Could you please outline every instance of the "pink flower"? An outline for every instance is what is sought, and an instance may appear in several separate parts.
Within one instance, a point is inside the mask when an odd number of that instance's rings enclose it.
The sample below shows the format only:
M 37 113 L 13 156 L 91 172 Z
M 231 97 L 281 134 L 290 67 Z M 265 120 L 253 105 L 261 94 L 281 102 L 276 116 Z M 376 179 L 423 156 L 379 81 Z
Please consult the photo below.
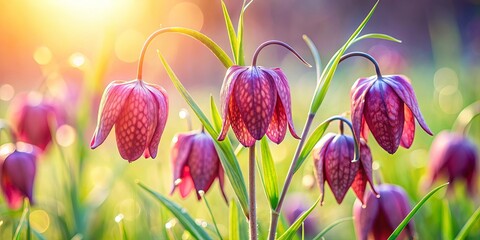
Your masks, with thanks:
M 15 130 L 17 134 L 17 140 L 37 146 L 40 150 L 45 151 L 52 140 L 51 129 L 51 124 L 56 124 L 56 128 L 65 122 L 66 114 L 59 106 L 51 101 L 44 99 L 39 93 L 32 93 L 19 96 L 12 105 L 10 111 L 12 126 Z
M 452 132 L 443 131 L 437 135 L 430 148 L 430 161 L 428 167 L 428 180 L 430 185 L 441 176 L 446 177 L 450 183 L 463 179 L 466 181 L 468 191 L 472 196 L 476 191 L 476 185 L 478 177 L 477 170 L 479 157 L 477 149 L 474 143 L 466 137 L 460 134 Z M 449 185 L 449 190 L 451 190 L 453 185 Z
M 365 141 L 361 140 L 360 149 L 360 158 L 358 162 L 351 162 L 354 158 L 354 141 L 353 137 L 340 134 L 329 133 L 323 137 L 313 151 L 315 171 L 322 196 L 322 204 L 324 195 L 324 186 L 325 180 L 329 185 L 338 204 L 340 204 L 343 200 L 350 186 L 362 203 L 363 202 L 367 181 L 374 192 L 375 191 L 372 179 L 372 158 L 370 150 Z
M 352 122 L 356 136 L 361 136 L 366 139 L 368 135 L 369 128 L 378 143 L 381 147 L 391 154 L 395 153 L 400 145 L 405 148 L 409 148 L 413 142 L 415 130 L 415 123 L 414 118 L 416 118 L 420 125 L 428 134 L 433 135 L 422 116 L 413 90 L 408 79 L 404 76 L 394 75 L 380 77 L 374 76 L 367 78 L 361 78 L 356 81 L 351 90 L 351 102 Z
M 174 181 L 171 192 L 172 195 L 176 188 L 178 187 L 182 198 L 184 198 L 195 188 L 198 200 L 200 200 L 201 196 L 198 191 L 208 192 L 214 180 L 218 177 L 221 191 L 224 198 L 228 202 L 227 198 L 224 192 L 224 170 L 220 163 L 219 157 L 211 137 L 203 132 L 194 131 L 189 133 L 178 134 L 174 137 L 173 144 L 171 151 L 171 160 L 173 168 L 173 181 Z
M 255 141 L 260 139 L 266 134 L 270 140 L 278 144 L 283 141 L 286 134 L 287 124 L 291 134 L 296 138 L 299 138 L 295 132 L 292 119 L 290 90 L 287 79 L 280 68 L 276 68 L 270 69 L 257 66 L 233 66 L 228 69 L 221 92 L 221 101 L 223 116 L 223 126 L 218 140 L 222 140 L 226 137 L 230 124 L 240 143 L 246 147 L 254 145 Z
M 375 197 L 378 195 L 371 192 L 367 193 L 365 205 L 358 200 L 354 203 L 353 212 L 355 232 L 358 240 L 375 239 L 379 239 L 380 240 L 387 239 L 395 229 L 408 214 L 411 210 L 407 195 L 401 187 L 387 184 L 377 185 L 378 193 L 380 194 L 380 198 Z M 413 239 L 414 233 L 414 226 L 413 221 L 410 221 L 398 238 L 401 239 Z
M 33 193 L 33 189 L 36 171 L 36 155 L 33 149 L 33 146 L 27 144 L 23 144 L 25 149 L 17 148 L 12 144 L 5 144 L 0 147 L 0 186 L 10 208 L 17 209 L 22 205 L 23 198 L 27 197 L 32 205 L 34 204 Z
M 97 127 L 93 136 L 91 143 L 91 148 L 94 149 L 103 143 L 114 125 L 116 134 L 117 146 L 122 158 L 131 162 L 137 160 L 142 154 L 147 158 L 156 158 L 158 145 L 166 124 L 168 113 L 168 97 L 166 92 L 162 87 L 137 80 L 127 81 L 114 81 L 108 85 L 103 95 L 101 100 Z

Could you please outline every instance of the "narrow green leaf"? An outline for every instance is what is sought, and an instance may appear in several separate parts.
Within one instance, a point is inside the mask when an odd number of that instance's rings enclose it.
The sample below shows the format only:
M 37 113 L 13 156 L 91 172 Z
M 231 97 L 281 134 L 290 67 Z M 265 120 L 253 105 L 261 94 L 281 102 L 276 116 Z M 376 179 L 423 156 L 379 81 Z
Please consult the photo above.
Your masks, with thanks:
M 464 226 L 462 228 L 458 234 L 455 238 L 455 240 L 461 240 L 466 239 L 473 226 L 478 220 L 480 217 L 480 207 L 479 207 L 468 220 Z
M 443 201 L 442 212 L 442 239 L 453 239 L 452 219 L 451 212 L 450 213 L 449 203 L 447 199 L 444 199 Z
M 229 239 L 233 240 L 237 240 L 248 239 L 248 228 L 244 218 L 241 218 L 240 214 L 241 214 L 237 206 L 237 203 L 233 200 L 231 201 L 230 202 L 230 208 L 229 215 L 230 213 L 229 222 Z
M 335 221 L 329 225 L 316 236 L 312 239 L 315 240 L 320 240 L 325 234 L 336 226 L 342 223 L 353 220 L 353 217 L 348 217 L 340 219 L 336 221 Z
M 317 143 L 321 138 L 324 134 L 326 130 L 330 123 L 330 121 L 325 121 L 318 126 L 308 138 L 298 158 L 298 160 L 294 170 L 295 173 L 301 166 L 313 149 Z
M 37 231 L 33 229 L 32 228 L 32 232 L 35 237 L 40 240 L 46 240 L 46 239 L 42 234 Z
M 20 220 L 16 229 L 14 235 L 12 239 L 19 240 L 21 239 L 21 231 L 24 225 L 28 225 L 29 217 L 29 204 L 27 199 L 25 199 L 24 202 L 24 207 Z M 27 231 L 27 235 L 30 235 L 29 231 L 28 233 Z
M 370 19 L 376 8 L 379 2 L 378 0 L 369 12 L 369 13 L 342 47 L 332 58 L 330 61 L 333 64 L 327 64 L 326 70 L 322 72 L 321 79 L 317 85 L 314 97 L 313 97 L 310 109 L 310 113 L 316 113 L 316 112 L 322 103 L 325 97 L 331 81 L 336 70 L 341 56 L 346 50 L 352 41 L 358 36 Z
M 307 35 L 303 35 L 303 38 L 310 50 L 314 58 L 316 72 L 317 78 L 317 82 L 318 84 L 321 79 L 321 74 L 322 70 L 321 65 L 321 59 L 317 48 L 313 42 Z
M 237 48 L 238 46 L 236 33 L 232 23 L 231 18 L 229 15 L 228 10 L 223 0 L 221 2 L 221 4 L 226 26 L 232 52 L 233 53 L 236 64 L 238 64 L 238 55 L 237 57 L 238 52 Z
M 318 204 L 321 198 L 320 196 L 316 201 L 311 207 L 295 220 L 295 222 L 285 231 L 286 232 L 277 239 L 281 240 L 290 239 L 296 234 L 296 230 L 297 231 L 308 216 Z
M 198 31 L 187 28 L 181 27 L 167 27 L 159 30 L 155 32 L 157 36 L 158 35 L 161 34 L 168 32 L 174 32 L 186 35 L 199 41 L 207 47 L 222 63 L 226 68 L 228 68 L 234 64 L 230 57 L 228 56 L 222 48 L 211 39 L 207 36 Z
M 217 141 L 216 138 L 219 134 L 219 131 L 214 128 L 206 116 L 186 89 L 177 77 L 169 65 L 160 53 L 158 53 L 159 57 L 171 80 L 174 85 L 179 92 L 180 93 L 204 126 L 206 131 L 212 136 L 223 167 L 228 178 L 244 212 L 246 217 L 248 213 L 248 200 L 246 186 L 242 173 L 231 144 L 227 138 L 223 141 Z M 217 109 L 216 114 L 216 116 L 219 116 Z
M 220 131 L 222 127 L 222 119 L 217 107 L 214 100 L 213 96 L 211 94 L 210 99 L 210 108 L 213 121 L 214 126 L 217 131 Z
M 244 50 L 243 43 L 244 23 L 244 14 L 249 5 L 253 2 L 253 0 L 249 2 L 247 4 L 245 0 L 244 0 L 242 5 L 242 9 L 239 18 L 237 29 L 237 52 L 236 57 L 237 55 L 236 61 L 237 65 L 241 66 L 245 65 Z
M 268 199 L 272 210 L 276 209 L 278 202 L 278 190 L 277 175 L 275 167 L 269 146 L 266 137 L 261 138 L 261 156 L 262 154 L 261 161 L 262 165 L 261 170 L 262 174 L 264 177 L 264 190 L 266 195 Z
M 187 231 L 194 237 L 197 239 L 212 239 L 203 228 L 196 224 L 195 220 L 188 214 L 186 210 L 174 202 L 169 200 L 160 194 L 152 190 L 140 182 L 136 182 L 140 187 L 149 193 L 155 198 L 173 214 Z
M 419 201 L 406 217 L 403 220 L 399 225 L 389 237 L 388 240 L 393 240 L 397 238 L 405 227 L 406 227 L 409 222 L 421 207 L 426 203 L 428 199 L 432 196 L 438 191 L 448 185 L 450 183 L 446 183 L 441 185 L 431 191 Z
M 356 38 L 351 42 L 351 44 L 355 43 L 364 39 L 381 39 L 395 42 L 399 43 L 403 42 L 402 41 L 398 39 L 386 34 L 376 33 L 369 33 L 371 34 L 366 34 Z

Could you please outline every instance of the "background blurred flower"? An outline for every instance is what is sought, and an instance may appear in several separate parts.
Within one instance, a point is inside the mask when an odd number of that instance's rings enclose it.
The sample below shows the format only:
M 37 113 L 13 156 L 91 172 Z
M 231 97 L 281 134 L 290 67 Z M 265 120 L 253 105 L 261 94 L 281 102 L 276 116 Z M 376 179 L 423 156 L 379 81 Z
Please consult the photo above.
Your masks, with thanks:
M 15 209 L 19 208 L 22 204 L 24 196 L 28 198 L 31 204 L 34 204 L 33 194 L 33 190 L 36 171 L 36 155 L 33 146 L 23 144 L 23 148 L 18 148 L 12 144 L 5 144 L 0 147 L 0 184 L 3 194 L 7 201 L 9 207 Z
M 375 193 L 368 191 L 365 204 L 363 204 L 358 200 L 355 201 L 353 209 L 354 225 L 357 238 L 362 240 L 371 239 L 378 239 L 380 240 L 387 239 L 390 235 L 411 210 L 406 192 L 399 186 L 386 184 L 377 185 L 378 194 L 379 192 L 380 196 L 378 199 Z M 399 239 L 412 239 L 414 235 L 414 224 L 411 220 L 399 236 Z
M 130 162 L 137 160 L 143 153 L 146 159 L 150 157 L 155 158 L 158 150 L 158 145 L 166 124 L 168 113 L 168 97 L 166 92 L 161 86 L 146 83 L 138 80 L 126 81 L 114 81 L 108 85 L 102 97 L 100 105 L 97 127 L 93 136 L 91 143 L 91 148 L 94 149 L 104 142 L 114 125 L 116 134 L 117 146 L 121 156 Z
M 447 178 L 450 183 L 463 179 L 466 181 L 467 189 L 472 196 L 476 191 L 478 177 L 477 173 L 478 162 L 479 158 L 477 149 L 474 143 L 465 136 L 454 132 L 443 131 L 437 135 L 437 136 L 433 142 L 430 151 L 430 161 L 428 167 L 428 186 L 431 186 L 435 180 L 442 176 Z M 455 185 L 451 184 L 449 186 L 449 191 Z
M 178 186 L 181 195 L 183 199 L 195 188 L 198 200 L 200 200 L 201 196 L 198 191 L 207 192 L 213 183 L 214 179 L 218 177 L 221 192 L 227 203 L 228 201 L 224 191 L 224 170 L 220 163 L 219 157 L 211 137 L 203 132 L 195 131 L 187 133 L 178 134 L 174 137 L 171 152 L 171 160 L 173 168 L 173 184 L 171 194 L 172 194 Z
M 293 224 L 293 223 L 302 213 L 306 211 L 311 207 L 312 203 L 305 194 L 299 192 L 299 193 L 288 194 L 283 210 L 285 216 L 289 224 Z M 312 213 L 305 220 L 303 224 L 304 232 L 306 239 L 311 239 L 317 235 L 320 231 L 320 226 L 318 220 L 318 216 Z M 301 227 L 298 232 L 301 234 Z
M 45 99 L 43 96 L 36 92 L 32 92 L 28 94 L 22 94 L 17 97 L 11 105 L 9 114 L 13 127 L 17 134 L 17 140 L 35 145 L 44 152 L 52 140 L 51 128 L 55 129 L 66 122 L 66 115 L 65 110 L 58 104 L 50 100 Z M 56 126 L 51 126 L 52 123 Z
M 393 75 L 379 77 L 375 76 L 367 78 L 361 78 L 356 81 L 351 90 L 351 102 L 352 122 L 356 136 L 361 136 L 367 140 L 368 134 L 368 129 L 370 129 L 378 144 L 384 149 L 391 154 L 395 153 L 400 145 L 405 148 L 409 148 L 413 142 L 415 130 L 415 125 L 414 116 L 420 125 L 428 134 L 433 135 L 426 123 L 419 109 L 415 94 L 408 79 L 405 76 Z

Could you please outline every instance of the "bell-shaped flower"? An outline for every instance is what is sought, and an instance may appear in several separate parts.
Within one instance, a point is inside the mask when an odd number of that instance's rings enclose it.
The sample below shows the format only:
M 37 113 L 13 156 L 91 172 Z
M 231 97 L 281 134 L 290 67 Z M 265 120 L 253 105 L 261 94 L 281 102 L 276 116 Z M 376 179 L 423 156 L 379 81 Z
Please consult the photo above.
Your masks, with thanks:
M 0 147 L 0 186 L 7 203 L 11 209 L 18 209 L 22 204 L 24 198 L 29 198 L 30 204 L 34 204 L 33 194 L 33 190 L 36 171 L 36 152 L 33 145 L 18 143 L 16 147 L 14 144 L 5 144 Z
M 366 139 L 368 134 L 369 129 L 378 143 L 381 147 L 391 154 L 395 153 L 400 145 L 405 148 L 409 148 L 413 142 L 415 130 L 415 122 L 414 118 L 416 118 L 420 125 L 428 134 L 432 135 L 419 109 L 415 94 L 409 80 L 404 76 L 397 75 L 381 76 L 376 75 L 368 78 L 361 78 L 356 81 L 351 90 L 351 104 L 352 122 L 356 136 L 361 136 Z
M 173 170 L 173 184 L 171 194 L 179 187 L 181 197 L 185 198 L 194 188 L 198 199 L 201 199 L 200 191 L 207 192 L 210 188 L 216 178 L 218 178 L 221 192 L 226 201 L 228 202 L 227 198 L 224 192 L 224 171 L 217 152 L 214 145 L 213 139 L 202 131 L 195 131 L 191 132 L 178 134 L 174 137 L 171 152 L 171 159 Z
M 221 105 L 223 116 L 223 126 L 218 139 L 222 140 L 226 137 L 229 127 L 231 126 L 238 140 L 243 146 L 248 147 L 254 145 L 255 141 L 260 139 L 266 134 L 269 139 L 278 144 L 283 141 L 286 134 L 287 124 L 291 134 L 296 138 L 299 138 L 294 129 L 292 117 L 290 89 L 288 83 L 287 78 L 280 68 L 267 68 L 256 66 L 256 58 L 261 49 L 266 46 L 272 44 L 278 44 L 285 47 L 291 51 L 301 60 L 308 65 L 292 48 L 284 43 L 276 41 L 269 41 L 259 46 L 254 55 L 252 66 L 233 66 L 228 69 L 225 77 L 221 91 Z
M 338 204 L 340 204 L 343 200 L 349 188 L 352 187 L 358 199 L 363 202 L 367 181 L 374 192 L 375 190 L 372 179 L 372 158 L 370 150 L 367 144 L 362 139 L 360 145 L 360 156 L 359 161 L 353 163 L 354 155 L 354 138 L 346 135 L 329 133 L 323 137 L 313 150 L 313 155 L 316 175 L 322 197 L 322 204 L 325 193 L 324 190 L 325 181 L 329 185 Z
M 100 104 L 98 120 L 97 126 L 91 142 L 91 148 L 94 149 L 103 143 L 114 125 L 115 125 L 116 140 L 118 149 L 122 158 L 131 162 L 136 160 L 143 154 L 145 158 L 156 157 L 158 149 L 158 145 L 166 124 L 168 113 L 168 97 L 166 92 L 162 87 L 139 80 L 133 80 L 131 81 L 115 81 L 109 84 L 104 93 Z
M 357 237 L 360 240 L 374 239 L 382 240 L 387 239 L 400 223 L 407 216 L 411 209 L 407 195 L 401 187 L 387 184 L 381 184 L 376 186 L 380 196 L 369 191 L 367 194 L 365 204 L 356 199 L 353 209 L 354 226 Z M 413 239 L 414 233 L 414 224 L 411 220 L 399 236 L 399 239 Z
M 437 135 L 430 148 L 430 161 L 428 167 L 428 185 L 430 185 L 440 177 L 445 177 L 451 183 L 462 179 L 466 181 L 467 189 L 469 193 L 473 195 L 476 191 L 476 185 L 478 177 L 477 169 L 479 158 L 478 151 L 474 143 L 467 137 L 461 134 L 453 132 L 443 131 Z M 449 190 L 452 190 L 453 184 L 449 184 Z
M 38 93 L 32 92 L 32 93 L 21 95 L 16 98 L 12 104 L 9 112 L 12 125 L 17 135 L 17 140 L 34 145 L 44 152 L 48 146 L 52 141 L 51 131 L 65 122 L 66 115 L 64 110 L 57 104 L 52 101 L 46 99 Z

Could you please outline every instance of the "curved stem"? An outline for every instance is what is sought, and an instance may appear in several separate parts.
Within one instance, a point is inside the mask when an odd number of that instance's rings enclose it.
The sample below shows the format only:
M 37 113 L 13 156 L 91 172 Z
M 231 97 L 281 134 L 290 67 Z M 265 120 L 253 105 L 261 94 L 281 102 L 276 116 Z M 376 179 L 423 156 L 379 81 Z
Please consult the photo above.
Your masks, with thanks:
M 257 229 L 256 203 L 255 191 L 255 144 L 249 148 L 249 203 L 249 218 L 250 236 L 250 240 L 255 240 L 258 238 Z
M 205 35 L 197 31 L 191 29 L 180 27 L 169 27 L 163 28 L 158 30 L 154 32 L 148 37 L 143 46 L 140 54 L 137 71 L 137 79 L 142 82 L 143 72 L 143 64 L 146 51 L 148 47 L 154 38 L 155 39 L 159 35 L 163 33 L 170 32 L 175 32 L 187 35 L 199 41 L 209 48 L 223 64 L 227 68 L 233 65 L 233 61 L 230 58 L 215 42 Z
M 455 121 L 452 129 L 461 132 L 465 136 L 468 132 L 469 127 L 471 123 L 474 118 L 480 115 L 480 100 L 477 101 L 471 104 L 462 110 Z
M 382 75 L 381 75 L 379 66 L 376 60 L 370 55 L 366 53 L 360 52 L 352 52 L 342 56 L 339 61 L 339 63 L 351 57 L 358 56 L 363 57 L 369 60 L 374 64 L 376 73 L 378 79 L 382 78 Z
M 307 66 L 310 67 L 312 67 L 309 63 L 298 54 L 292 47 L 285 43 L 277 40 L 271 40 L 263 43 L 255 50 L 252 61 L 252 66 L 256 66 L 257 59 L 258 55 L 263 48 L 269 45 L 275 44 L 278 45 L 282 46 L 286 48 L 291 52 L 303 63 Z

